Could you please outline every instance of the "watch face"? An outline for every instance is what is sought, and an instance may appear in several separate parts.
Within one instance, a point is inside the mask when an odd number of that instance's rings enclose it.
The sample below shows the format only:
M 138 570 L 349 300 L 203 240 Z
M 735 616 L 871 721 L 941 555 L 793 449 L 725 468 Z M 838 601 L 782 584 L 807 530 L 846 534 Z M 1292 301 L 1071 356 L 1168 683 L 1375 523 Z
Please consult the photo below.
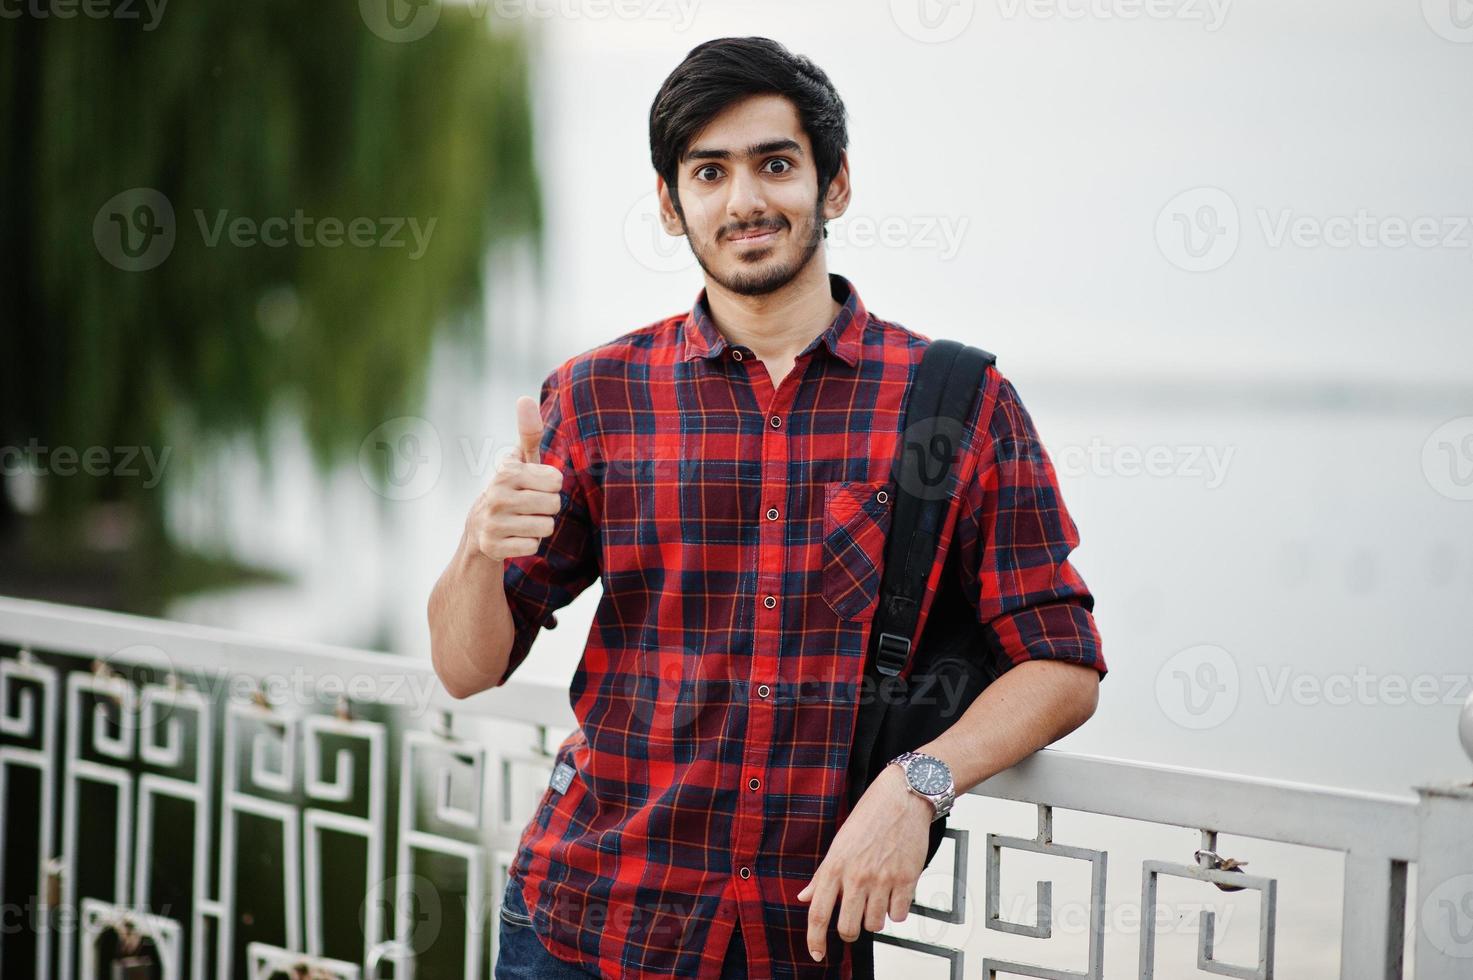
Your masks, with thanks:
M 946 791 L 949 783 L 949 774 L 944 766 L 933 760 L 922 759 L 912 763 L 909 772 L 909 781 L 919 792 L 929 795 L 937 795 Z

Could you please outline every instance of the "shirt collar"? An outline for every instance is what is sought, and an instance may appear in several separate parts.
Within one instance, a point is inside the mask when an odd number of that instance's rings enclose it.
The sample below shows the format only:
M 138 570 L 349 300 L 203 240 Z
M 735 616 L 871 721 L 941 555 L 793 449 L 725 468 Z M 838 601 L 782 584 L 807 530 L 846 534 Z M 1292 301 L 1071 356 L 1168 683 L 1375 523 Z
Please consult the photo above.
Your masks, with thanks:
M 862 335 L 869 316 L 857 291 L 847 279 L 835 273 L 829 273 L 831 296 L 844 305 L 828 327 L 797 356 L 804 356 L 821 343 L 834 355 L 851 366 L 857 363 L 862 345 Z M 703 287 L 683 325 L 681 360 L 686 361 L 700 356 L 708 359 L 720 356 L 730 345 L 726 337 L 716 328 L 707 306 L 707 290 Z

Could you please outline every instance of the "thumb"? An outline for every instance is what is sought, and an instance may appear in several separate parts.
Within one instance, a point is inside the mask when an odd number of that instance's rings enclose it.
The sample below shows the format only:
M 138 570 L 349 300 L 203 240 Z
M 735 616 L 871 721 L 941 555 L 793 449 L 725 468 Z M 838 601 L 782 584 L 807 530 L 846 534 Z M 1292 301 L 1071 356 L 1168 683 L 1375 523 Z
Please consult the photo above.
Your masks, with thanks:
M 516 405 L 516 414 L 519 446 L 523 463 L 540 463 L 540 444 L 543 431 L 543 423 L 537 401 L 530 396 L 524 395 L 518 398 Z

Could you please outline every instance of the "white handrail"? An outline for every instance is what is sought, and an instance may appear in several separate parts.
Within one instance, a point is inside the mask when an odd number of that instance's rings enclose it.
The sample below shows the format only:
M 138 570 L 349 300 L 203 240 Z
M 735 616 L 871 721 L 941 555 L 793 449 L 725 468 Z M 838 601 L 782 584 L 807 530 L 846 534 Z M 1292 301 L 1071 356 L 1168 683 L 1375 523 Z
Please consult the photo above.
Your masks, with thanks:
M 1450 980 L 1473 963 L 1473 941 L 1465 941 L 1458 924 L 1435 919 L 1465 895 L 1473 902 L 1473 784 L 1416 787 L 1416 795 L 1393 795 L 1231 773 L 1149 763 L 1046 748 L 970 790 L 972 795 L 1039 806 L 1040 832 L 1036 840 L 997 837 L 998 845 L 1099 857 L 1104 853 L 1051 844 L 1051 810 L 1057 808 L 1198 829 L 1208 843 L 1225 833 L 1343 852 L 1346 860 L 1341 977 L 1347 979 L 1401 977 L 1401 929 L 1408 864 L 1418 864 L 1418 889 L 1411 909 L 1422 927 L 1417 933 L 1417 980 Z M 395 706 L 413 714 L 437 713 L 560 728 L 576 726 L 565 685 L 518 679 L 462 700 L 446 693 L 428 659 L 299 641 L 46 602 L 0 597 L 0 642 L 40 655 L 99 659 L 112 666 L 139 666 L 175 676 L 189 688 L 236 704 L 276 682 L 305 691 L 315 706 L 331 688 L 354 702 Z M 1146 862 L 1148 892 L 1157 872 L 1210 879 L 1216 869 Z M 48 764 L 22 749 L 9 749 L 9 759 L 43 768 Z M 1262 887 L 1272 908 L 1272 879 L 1242 877 Z M 1265 915 L 1263 929 L 1270 963 L 1272 939 L 1271 915 Z M 1142 944 L 1142 976 L 1149 976 L 1149 935 Z M 1472 698 L 1462 723 L 1473 733 Z M 921 948 L 911 941 L 885 936 L 906 947 Z

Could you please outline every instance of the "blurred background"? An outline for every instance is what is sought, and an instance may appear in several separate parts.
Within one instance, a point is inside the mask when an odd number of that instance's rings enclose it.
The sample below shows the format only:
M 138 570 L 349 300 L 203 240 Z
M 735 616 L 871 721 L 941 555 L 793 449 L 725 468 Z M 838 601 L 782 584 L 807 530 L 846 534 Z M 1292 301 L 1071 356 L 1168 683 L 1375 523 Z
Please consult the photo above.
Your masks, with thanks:
M 691 47 L 713 36 L 762 33 L 815 60 L 834 80 L 849 109 L 854 204 L 829 230 L 829 268 L 850 278 L 876 316 L 994 350 L 1044 434 L 1083 540 L 1076 562 L 1092 588 L 1110 670 L 1095 719 L 1060 744 L 1075 751 L 1393 792 L 1469 772 L 1455 733 L 1459 706 L 1473 689 L 1473 180 L 1473 13 L 1464 0 L 812 0 L 587 0 L 224 4 L 6 0 L 0 25 L 1 113 L 0 592 L 427 658 L 425 598 L 456 544 L 466 511 L 514 439 L 513 404 L 567 356 L 691 306 L 703 280 L 686 244 L 659 231 L 647 139 L 648 106 L 661 81 Z M 597 601 L 597 584 L 545 631 L 519 676 L 567 681 Z

